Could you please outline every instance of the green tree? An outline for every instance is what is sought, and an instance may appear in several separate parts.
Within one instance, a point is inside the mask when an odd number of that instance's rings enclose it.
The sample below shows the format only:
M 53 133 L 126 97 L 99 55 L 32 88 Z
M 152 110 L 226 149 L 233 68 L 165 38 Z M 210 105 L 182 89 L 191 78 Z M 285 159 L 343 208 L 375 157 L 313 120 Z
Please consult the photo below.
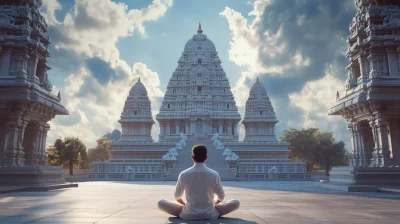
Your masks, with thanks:
M 89 156 L 89 163 L 94 162 L 99 160 L 104 161 L 108 160 L 110 156 L 110 154 L 109 152 L 111 148 L 109 142 L 111 141 L 106 138 L 107 137 L 102 137 L 96 141 L 97 143 L 97 145 L 93 148 L 89 149 L 88 158 Z
M 69 167 L 69 174 L 73 176 L 73 170 L 74 166 L 81 168 L 87 168 L 87 156 L 86 147 L 84 143 L 77 137 L 68 137 L 64 139 L 60 138 L 55 141 L 54 146 L 49 148 L 48 152 L 48 156 L 47 160 L 49 164 L 58 165 L 62 165 L 64 168 Z
M 283 136 L 279 139 L 282 141 L 289 142 L 290 144 L 289 148 L 290 152 L 289 157 L 294 160 L 301 160 L 306 162 L 308 171 L 314 169 L 325 168 L 327 176 L 329 174 L 329 170 L 334 166 L 343 165 L 347 165 L 347 159 L 345 145 L 342 141 L 336 142 L 335 138 L 333 137 L 333 133 L 329 132 L 322 132 L 316 128 L 313 128 L 298 130 L 291 128 L 283 132 Z

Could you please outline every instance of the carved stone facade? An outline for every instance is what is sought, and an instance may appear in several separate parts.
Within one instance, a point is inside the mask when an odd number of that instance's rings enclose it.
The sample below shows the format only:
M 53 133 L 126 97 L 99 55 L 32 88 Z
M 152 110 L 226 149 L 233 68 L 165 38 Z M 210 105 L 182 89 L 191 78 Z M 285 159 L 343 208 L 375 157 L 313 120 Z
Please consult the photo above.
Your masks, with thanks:
M 61 167 L 45 167 L 45 148 L 47 133 L 51 127 L 46 123 L 57 115 L 65 115 L 69 113 L 60 103 L 60 96 L 56 96 L 51 93 L 53 86 L 48 78 L 47 71 L 51 69 L 47 64 L 47 59 L 50 55 L 48 50 L 50 42 L 47 32 L 48 27 L 44 17 L 39 13 L 39 8 L 42 4 L 42 0 L 19 0 L 9 1 L 0 1 L 0 123 L 0 183 L 11 184 L 36 184 L 54 182 L 63 182 Z
M 352 152 L 350 163 L 351 167 L 375 167 L 390 168 L 400 176 L 400 169 L 396 168 L 400 165 L 400 43 L 400 1 L 365 0 L 356 0 L 357 12 L 350 26 L 350 34 L 347 40 L 348 50 L 346 54 L 350 62 L 346 68 L 348 72 L 348 77 L 345 83 L 345 91 L 337 97 L 337 105 L 331 109 L 329 115 L 341 115 L 349 122 L 348 127 L 351 136 Z M 386 170 L 381 173 L 382 181 L 385 172 L 390 172 Z
M 229 140 L 238 140 L 237 125 L 241 119 L 230 86 L 229 82 L 223 69 L 215 47 L 213 43 L 203 32 L 199 24 L 198 31 L 186 44 L 177 66 L 169 82 L 161 108 L 159 113 L 156 117 L 160 125 L 160 141 L 167 141 L 173 139 L 179 139 L 179 133 L 199 136 L 210 135 L 215 133 L 219 133 L 220 137 Z
M 277 140 L 275 133 L 275 125 L 278 121 L 266 91 L 265 87 L 260 83 L 258 77 L 256 82 L 253 86 L 250 91 L 249 97 L 246 103 L 245 116 L 243 122 L 245 129 L 246 135 L 244 139 L 245 142 L 257 141 L 261 141 L 276 142 Z
M 128 96 L 122 113 L 119 122 L 122 128 L 121 141 L 152 142 L 153 140 L 151 136 L 151 129 L 154 122 L 152 117 L 151 108 L 151 104 L 145 87 L 142 83 L 139 78 L 138 82 L 134 85 L 130 91 Z
M 150 103 L 144 85 L 139 81 L 132 87 L 121 115 L 122 135 L 120 140 L 111 143 L 111 155 L 109 161 L 100 161 L 92 163 L 92 171 L 89 177 L 95 180 L 176 180 L 180 172 L 192 166 L 191 153 L 191 147 L 196 144 L 204 144 L 208 149 L 208 156 L 207 165 L 218 172 L 223 180 L 252 180 L 257 179 L 280 180 L 299 180 L 309 179 L 310 175 L 306 171 L 305 163 L 300 161 L 293 161 L 289 159 L 288 142 L 278 142 L 274 131 L 275 125 L 278 121 L 264 86 L 257 80 L 250 92 L 246 105 L 246 114 L 243 121 L 246 131 L 245 142 L 239 142 L 236 127 L 240 118 L 227 78 L 221 67 L 214 44 L 207 37 L 199 26 L 197 33 L 187 42 L 183 53 L 168 85 L 160 112 L 156 117 L 160 124 L 160 142 L 155 142 L 151 139 L 150 132 L 152 124 Z

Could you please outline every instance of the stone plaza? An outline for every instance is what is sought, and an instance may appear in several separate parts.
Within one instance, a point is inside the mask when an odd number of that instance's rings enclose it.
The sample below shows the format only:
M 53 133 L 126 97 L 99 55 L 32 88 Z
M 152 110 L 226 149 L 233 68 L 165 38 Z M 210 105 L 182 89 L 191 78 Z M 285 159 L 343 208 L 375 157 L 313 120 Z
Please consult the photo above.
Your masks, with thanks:
M 247 181 L 243 182 L 227 181 L 223 183 L 227 199 L 233 198 L 240 200 L 241 204 L 239 209 L 223 218 L 208 222 L 200 221 L 188 223 L 240 223 L 247 224 L 255 223 L 282 224 L 286 223 L 309 224 L 317 223 L 348 224 L 374 224 L 379 223 L 396 224 L 400 218 L 399 210 L 400 202 L 400 194 L 386 193 L 350 193 L 334 189 L 326 189 L 322 183 L 306 181 Z M 162 198 L 167 199 L 173 199 L 173 193 L 175 186 L 175 182 L 146 181 L 124 182 L 81 182 L 78 188 L 74 188 L 45 192 L 19 192 L 0 194 L 0 223 L 4 224 L 25 223 L 143 223 L 187 223 L 181 220 L 170 216 L 157 209 L 157 201 Z

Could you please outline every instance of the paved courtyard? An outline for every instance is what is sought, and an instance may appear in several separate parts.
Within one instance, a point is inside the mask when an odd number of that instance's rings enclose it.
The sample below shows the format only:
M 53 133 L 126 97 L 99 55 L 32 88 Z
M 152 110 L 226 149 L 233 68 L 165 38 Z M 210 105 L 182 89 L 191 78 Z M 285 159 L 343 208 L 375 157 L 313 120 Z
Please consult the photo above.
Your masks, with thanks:
M 233 198 L 241 201 L 240 209 L 224 218 L 209 223 L 266 223 L 270 224 L 287 223 L 358 223 L 362 224 L 375 223 L 396 224 L 400 223 L 400 194 L 380 193 L 349 193 L 323 188 L 320 183 L 314 182 L 224 182 L 227 199 Z M 78 188 L 65 189 L 48 192 L 19 192 L 0 194 L 0 224 L 11 223 L 187 223 L 176 218 L 171 217 L 157 209 L 157 201 L 162 198 L 171 200 L 175 182 L 86 182 L 80 184 Z M 189 223 L 207 223 L 203 221 Z

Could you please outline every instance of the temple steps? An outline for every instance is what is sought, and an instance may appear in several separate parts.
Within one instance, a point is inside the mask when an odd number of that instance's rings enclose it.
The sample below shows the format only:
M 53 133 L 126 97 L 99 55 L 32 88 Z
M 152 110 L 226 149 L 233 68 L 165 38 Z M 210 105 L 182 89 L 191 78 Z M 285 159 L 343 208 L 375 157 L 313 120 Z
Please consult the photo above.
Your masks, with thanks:
M 235 176 L 230 170 L 227 166 L 226 161 L 225 163 L 225 158 L 222 154 L 224 149 L 217 149 L 212 143 L 211 139 L 202 140 L 192 139 L 195 137 L 190 137 L 187 141 L 185 146 L 181 150 L 177 150 L 179 156 L 177 156 L 177 160 L 174 167 L 171 171 L 166 177 L 166 180 L 176 180 L 180 172 L 193 166 L 193 161 L 191 157 L 192 155 L 191 150 L 193 146 L 197 144 L 201 144 L 206 146 L 208 150 L 208 158 L 205 164 L 210 168 L 218 172 L 220 176 L 221 180 L 236 180 Z

